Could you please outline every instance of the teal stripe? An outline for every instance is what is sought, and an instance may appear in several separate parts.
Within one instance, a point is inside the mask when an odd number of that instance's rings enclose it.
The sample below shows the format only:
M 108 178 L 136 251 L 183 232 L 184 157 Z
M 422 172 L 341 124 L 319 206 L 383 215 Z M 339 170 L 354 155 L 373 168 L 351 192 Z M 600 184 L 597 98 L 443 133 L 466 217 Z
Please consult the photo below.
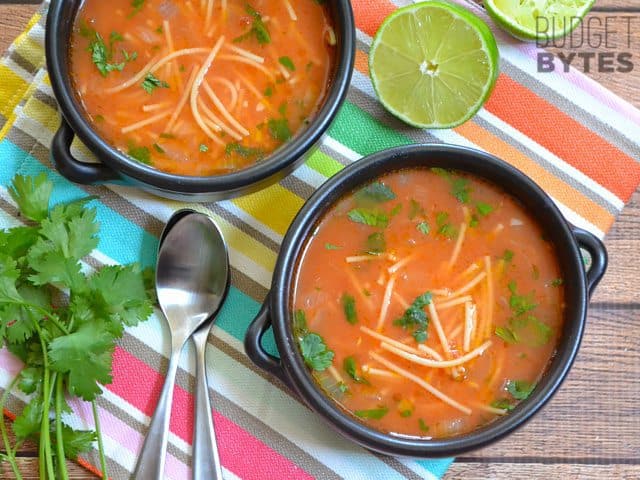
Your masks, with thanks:
M 155 262 L 158 239 L 112 209 L 97 201 L 93 201 L 90 205 L 97 209 L 97 218 L 101 225 L 98 249 L 103 253 L 119 263 L 124 264 L 138 262 L 143 266 L 152 266 Z M 15 174 L 30 175 L 36 175 L 45 171 L 54 184 L 54 191 L 51 198 L 53 204 L 77 199 L 88 196 L 85 191 L 65 179 L 53 170 L 47 168 L 35 158 L 10 141 L 5 139 L 0 144 L 0 185 L 9 186 Z
M 448 458 L 444 459 L 422 460 L 416 460 L 417 465 L 418 464 L 434 475 L 438 478 L 442 478 L 451 464 L 453 463 L 454 459 L 452 458 Z
M 100 234 L 99 251 L 121 264 L 139 262 L 145 266 L 151 266 L 155 264 L 158 239 L 112 209 L 96 200 L 89 204 L 97 209 L 97 217 L 101 224 Z M 36 175 L 44 171 L 54 183 L 52 198 L 52 204 L 78 199 L 87 195 L 85 191 L 62 177 L 56 172 L 43 166 L 41 162 L 8 140 L 3 140 L 0 144 L 0 184 L 6 187 L 10 184 L 15 174 Z M 260 304 L 236 288 L 232 286 L 227 299 L 219 315 L 218 325 L 230 334 L 242 342 L 247 328 L 259 310 Z M 272 353 L 276 352 L 272 333 L 265 336 L 264 347 Z
M 345 102 L 330 129 L 328 134 L 339 142 L 362 155 L 368 155 L 391 147 L 405 145 L 414 143 L 410 138 L 380 123 L 377 119 L 350 102 Z

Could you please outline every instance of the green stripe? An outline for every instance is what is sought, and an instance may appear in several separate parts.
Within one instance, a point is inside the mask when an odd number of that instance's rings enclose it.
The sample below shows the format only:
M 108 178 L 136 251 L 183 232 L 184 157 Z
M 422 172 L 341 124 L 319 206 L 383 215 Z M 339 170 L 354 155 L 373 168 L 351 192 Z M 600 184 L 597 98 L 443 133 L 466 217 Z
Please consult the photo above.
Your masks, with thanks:
M 368 155 L 395 146 L 408 145 L 414 143 L 411 139 L 384 125 L 375 118 L 351 102 L 345 102 L 329 131 L 330 136 L 344 145 L 362 155 Z
M 326 177 L 331 177 L 342 169 L 343 165 L 329 156 L 317 149 L 309 158 L 306 163 L 307 166 L 315 170 Z

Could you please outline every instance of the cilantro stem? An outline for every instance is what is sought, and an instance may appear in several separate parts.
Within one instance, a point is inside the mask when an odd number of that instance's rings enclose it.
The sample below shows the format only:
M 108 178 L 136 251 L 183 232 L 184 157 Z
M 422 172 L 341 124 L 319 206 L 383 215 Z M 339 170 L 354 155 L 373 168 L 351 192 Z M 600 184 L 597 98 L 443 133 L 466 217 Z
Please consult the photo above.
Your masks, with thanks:
M 50 376 L 48 354 L 42 330 L 38 322 L 35 320 L 34 325 L 40 341 L 43 355 L 43 390 L 44 394 L 39 447 L 39 468 L 40 478 L 44 479 L 46 478 L 55 479 L 55 472 L 52 458 L 50 438 L 50 427 L 49 414 L 51 401 Z M 55 382 L 56 374 L 54 374 L 52 383 Z
M 92 408 L 94 420 L 94 425 L 97 436 L 100 461 L 103 479 L 108 479 L 108 476 L 103 441 L 101 431 L 100 422 L 97 407 L 96 401 L 94 400 L 90 403 L 92 404 Z
M 58 376 L 56 380 L 55 405 L 55 419 L 57 460 L 58 469 L 62 480 L 68 480 L 68 474 L 66 466 L 66 457 L 64 447 L 62 424 L 61 413 L 62 415 L 63 387 L 63 376 Z
M 15 451 L 11 448 L 4 420 L 0 424 L 0 429 L 6 453 L 6 457 L 10 465 L 17 480 L 22 480 L 21 474 L 15 460 Z M 9 393 L 13 389 L 19 378 L 18 374 L 12 381 L 10 385 L 6 388 L 0 400 L 0 411 L 4 413 L 4 409 Z

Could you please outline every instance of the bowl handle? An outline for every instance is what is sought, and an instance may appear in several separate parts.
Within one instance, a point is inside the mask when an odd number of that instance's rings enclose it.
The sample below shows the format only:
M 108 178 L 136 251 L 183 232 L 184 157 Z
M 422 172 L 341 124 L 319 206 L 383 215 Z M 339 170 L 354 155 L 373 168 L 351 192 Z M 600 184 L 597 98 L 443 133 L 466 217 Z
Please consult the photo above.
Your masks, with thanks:
M 591 297 L 596 287 L 606 272 L 608 261 L 608 255 L 605 246 L 601 240 L 594 235 L 587 231 L 577 227 L 572 227 L 573 234 L 576 238 L 578 245 L 589 253 L 591 257 L 591 264 L 586 273 L 588 296 Z
M 51 156 L 53 164 L 61 175 L 73 182 L 81 184 L 97 184 L 116 180 L 120 179 L 119 175 L 109 167 L 101 163 L 92 163 L 80 162 L 73 157 L 70 150 L 75 134 L 64 118 L 62 118 L 60 126 L 53 139 L 51 147 Z
M 250 325 L 246 333 L 244 343 L 245 350 L 250 359 L 259 367 L 268 372 L 276 377 L 288 386 L 291 387 L 290 381 L 285 372 L 280 359 L 266 352 L 262 345 L 262 338 L 272 323 L 269 313 L 268 302 L 268 297 L 267 297 L 259 312 Z

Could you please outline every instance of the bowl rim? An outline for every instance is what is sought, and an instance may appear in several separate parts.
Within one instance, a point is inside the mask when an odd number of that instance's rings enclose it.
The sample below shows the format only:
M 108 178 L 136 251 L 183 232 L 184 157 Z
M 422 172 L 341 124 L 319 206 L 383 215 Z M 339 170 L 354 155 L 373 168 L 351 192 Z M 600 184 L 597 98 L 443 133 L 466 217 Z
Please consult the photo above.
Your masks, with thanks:
M 45 49 L 47 66 L 53 91 L 63 116 L 82 143 L 88 147 L 100 161 L 119 173 L 132 179 L 160 190 L 202 194 L 226 191 L 235 192 L 249 186 L 262 183 L 298 161 L 319 141 L 333 121 L 346 97 L 352 76 L 355 59 L 355 22 L 350 0 L 332 0 L 330 8 L 334 8 L 333 20 L 337 39 L 336 64 L 330 86 L 321 109 L 314 115 L 310 123 L 284 144 L 263 160 L 249 167 L 229 174 L 208 176 L 192 176 L 171 174 L 136 161 L 105 141 L 85 117 L 84 110 L 73 91 L 69 65 L 69 38 L 73 22 L 64 21 L 69 14 L 74 20 L 81 1 L 51 0 L 45 32 Z
M 304 205 L 294 220 L 283 240 L 274 272 L 268 303 L 275 338 L 285 375 L 298 395 L 331 426 L 348 438 L 367 448 L 384 454 L 417 457 L 435 457 L 454 456 L 483 447 L 506 436 L 524 424 L 548 402 L 561 385 L 576 357 L 584 330 L 588 301 L 588 288 L 579 248 L 570 226 L 549 196 L 530 178 L 507 163 L 490 154 L 467 147 L 438 144 L 420 144 L 393 148 L 370 155 L 348 166 L 321 186 Z M 290 300 L 299 257 L 313 228 L 328 209 L 346 193 L 383 174 L 378 170 L 389 172 L 409 168 L 403 165 L 393 169 L 393 163 L 403 162 L 403 158 L 421 161 L 424 167 L 434 166 L 470 172 L 498 185 L 498 181 L 487 177 L 487 173 L 499 173 L 500 180 L 510 179 L 515 188 L 543 206 L 541 215 L 532 214 L 548 232 L 555 228 L 554 239 L 563 239 L 562 246 L 556 240 L 553 245 L 562 252 L 556 253 L 566 275 L 566 265 L 571 265 L 572 281 L 564 283 L 567 291 L 567 305 L 562 337 L 546 371 L 531 396 L 507 415 L 469 433 L 454 437 L 430 439 L 387 434 L 367 426 L 348 414 L 320 390 L 304 363 L 293 335 Z M 464 158 L 467 165 L 474 165 L 474 172 L 435 160 L 438 155 L 459 159 Z M 499 184 L 506 191 L 512 189 Z M 568 305 L 570 295 L 574 301 Z

